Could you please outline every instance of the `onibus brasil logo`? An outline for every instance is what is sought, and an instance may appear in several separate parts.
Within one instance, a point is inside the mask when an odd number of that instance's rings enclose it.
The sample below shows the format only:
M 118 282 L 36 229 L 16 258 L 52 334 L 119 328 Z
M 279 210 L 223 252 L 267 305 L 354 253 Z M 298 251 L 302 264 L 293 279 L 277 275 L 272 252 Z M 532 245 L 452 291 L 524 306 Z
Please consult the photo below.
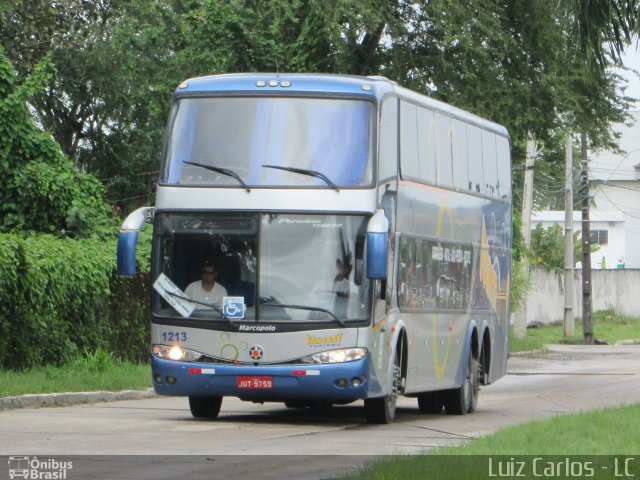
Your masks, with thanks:
M 8 460 L 9 472 L 10 479 L 15 479 L 20 478 L 38 480 L 65 480 L 69 478 L 67 472 L 73 468 L 73 462 L 69 461 L 62 461 L 49 458 L 45 459 L 38 459 L 38 457 L 20 456 L 10 456 Z

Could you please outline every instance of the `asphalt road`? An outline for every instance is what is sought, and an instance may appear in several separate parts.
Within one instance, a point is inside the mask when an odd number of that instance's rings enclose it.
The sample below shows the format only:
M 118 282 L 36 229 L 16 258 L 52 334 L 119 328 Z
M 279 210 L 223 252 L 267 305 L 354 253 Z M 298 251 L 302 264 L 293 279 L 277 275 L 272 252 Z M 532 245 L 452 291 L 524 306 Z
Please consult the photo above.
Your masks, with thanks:
M 481 390 L 478 411 L 470 416 L 420 415 L 416 399 L 400 398 L 395 422 L 390 425 L 366 425 L 361 402 L 328 410 L 288 409 L 280 404 L 250 404 L 231 398 L 224 398 L 220 418 L 211 422 L 191 418 L 186 399 L 166 397 L 75 406 L 0 411 L 0 455 L 18 455 L 44 458 L 73 458 L 77 465 L 66 478 L 173 478 L 188 473 L 188 478 L 329 478 L 365 462 L 373 456 L 397 453 L 415 454 L 440 446 L 458 445 L 506 426 L 554 415 L 640 401 L 640 346 L 553 346 L 549 352 L 541 355 L 512 357 L 509 361 L 508 374 L 496 383 Z M 0 479 L 9 472 L 0 463 Z

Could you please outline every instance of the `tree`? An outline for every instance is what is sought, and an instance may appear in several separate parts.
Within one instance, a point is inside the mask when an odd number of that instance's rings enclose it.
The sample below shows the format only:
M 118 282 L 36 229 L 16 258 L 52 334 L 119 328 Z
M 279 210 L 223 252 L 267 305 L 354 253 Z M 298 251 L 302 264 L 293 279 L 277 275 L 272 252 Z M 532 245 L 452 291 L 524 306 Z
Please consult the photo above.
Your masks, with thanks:
M 602 74 L 598 81 L 579 86 L 579 59 L 555 0 L 498 2 L 494 0 L 436 0 L 413 2 L 378 0 L 225 0 L 164 0 L 134 2 L 63 0 L 51 4 L 42 0 L 19 0 L 0 8 L 1 39 L 21 76 L 28 75 L 36 61 L 48 54 L 59 73 L 48 81 L 46 92 L 31 99 L 39 124 L 52 132 L 64 150 L 84 170 L 96 173 L 105 183 L 109 200 L 126 211 L 142 203 L 151 203 L 172 90 L 185 78 L 202 74 L 255 71 L 294 71 L 385 75 L 400 83 L 506 125 L 511 135 L 517 173 L 524 158 L 524 146 L 528 132 L 533 132 L 541 145 L 550 145 L 568 116 L 590 104 L 579 116 L 598 120 L 601 141 L 609 138 L 604 128 L 612 118 L 611 113 L 623 106 L 614 96 L 619 79 Z M 537 162 L 555 176 L 553 156 L 545 163 Z
M 16 72 L 0 49 L 0 136 L 2 140 L 0 147 L 0 215 L 3 219 L 0 231 L 34 231 L 82 236 L 91 234 L 108 223 L 109 212 L 108 207 L 102 200 L 103 188 L 94 176 L 79 172 L 71 161 L 63 155 L 58 145 L 50 134 L 40 131 L 33 123 L 27 104 L 36 92 L 42 89 L 51 73 L 51 68 L 45 61 L 37 65 L 30 76 L 18 81 Z
M 640 11 L 640 1 L 634 0 L 561 0 L 560 4 L 566 22 L 569 26 L 572 36 L 577 42 L 581 53 L 587 60 L 587 65 L 605 69 L 608 63 L 607 57 L 619 60 L 624 49 L 640 31 L 640 22 L 638 18 Z

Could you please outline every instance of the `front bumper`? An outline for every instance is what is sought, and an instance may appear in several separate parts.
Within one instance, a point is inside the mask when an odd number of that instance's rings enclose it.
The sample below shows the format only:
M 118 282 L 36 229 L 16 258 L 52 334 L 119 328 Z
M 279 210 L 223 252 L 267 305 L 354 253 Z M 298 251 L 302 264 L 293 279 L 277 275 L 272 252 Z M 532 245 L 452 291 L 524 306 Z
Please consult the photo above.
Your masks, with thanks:
M 330 364 L 268 365 L 263 366 L 243 365 L 224 365 L 173 361 L 152 356 L 152 369 L 154 388 L 159 395 L 186 396 L 234 396 L 244 400 L 271 401 L 294 399 L 307 399 L 337 401 L 351 401 L 366 398 L 369 387 L 369 371 L 370 357 L 368 355 L 362 359 L 350 362 Z M 237 380 L 239 376 L 271 378 L 271 388 L 239 388 Z M 346 381 L 346 385 L 342 386 L 341 380 Z

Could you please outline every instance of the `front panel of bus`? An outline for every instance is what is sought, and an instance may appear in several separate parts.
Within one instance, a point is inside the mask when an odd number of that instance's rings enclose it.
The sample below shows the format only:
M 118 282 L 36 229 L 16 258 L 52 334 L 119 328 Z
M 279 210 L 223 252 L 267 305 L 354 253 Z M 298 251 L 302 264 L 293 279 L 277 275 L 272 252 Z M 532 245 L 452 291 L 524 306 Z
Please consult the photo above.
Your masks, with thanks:
M 367 224 L 375 208 L 375 104 L 370 96 L 347 94 L 265 94 L 237 93 L 193 94 L 178 97 L 171 116 L 154 220 L 153 278 L 162 280 L 164 287 L 156 286 L 152 300 L 153 380 L 157 393 L 173 395 L 229 395 L 256 400 L 323 397 L 334 401 L 348 401 L 367 396 L 370 369 L 366 335 L 359 334 L 372 324 L 372 281 L 367 279 L 365 261 Z M 199 285 L 211 267 L 215 270 L 215 284 L 225 289 L 224 296 L 191 298 L 189 284 Z

